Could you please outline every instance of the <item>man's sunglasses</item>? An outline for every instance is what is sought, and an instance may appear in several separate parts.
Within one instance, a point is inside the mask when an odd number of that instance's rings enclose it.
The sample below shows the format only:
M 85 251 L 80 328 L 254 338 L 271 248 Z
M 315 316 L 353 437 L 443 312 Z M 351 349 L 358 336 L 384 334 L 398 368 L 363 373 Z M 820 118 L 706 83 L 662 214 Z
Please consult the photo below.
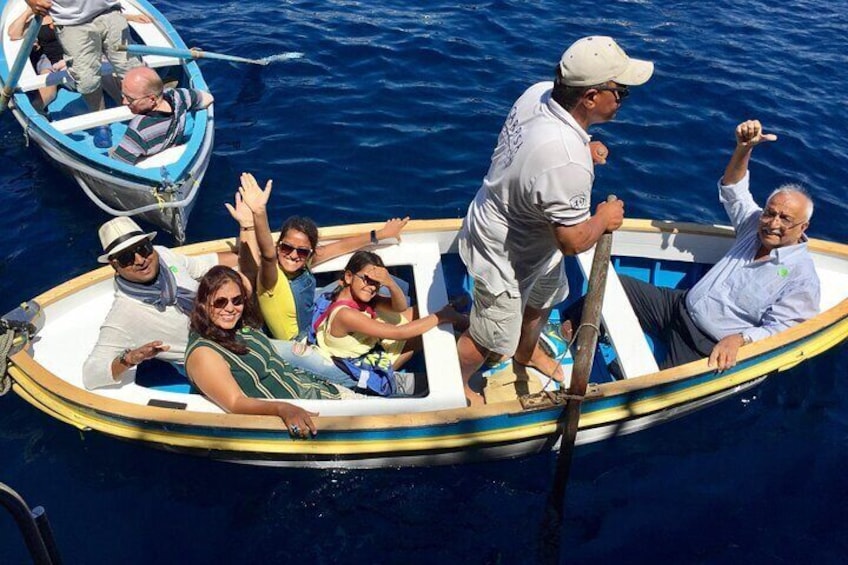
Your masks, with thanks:
M 606 91 L 613 92 L 617 102 L 621 101 L 629 95 L 629 86 L 620 86 L 616 87 L 598 87 L 593 90 L 600 91 Z
M 122 251 L 112 256 L 111 259 L 116 261 L 120 267 L 128 267 L 134 264 L 136 254 L 140 255 L 143 258 L 147 258 L 153 253 L 154 249 L 150 240 L 146 240 L 139 245 L 138 245 Z
M 245 302 L 245 298 L 242 294 L 231 297 L 226 297 L 222 296 L 217 298 L 212 302 L 212 306 L 217 309 L 223 309 L 227 307 L 228 303 L 232 303 L 236 307 L 242 306 Z
M 307 248 L 295 247 L 280 241 L 278 244 L 278 249 L 286 256 L 290 255 L 292 251 L 296 251 L 298 257 L 302 260 L 306 260 L 313 253 L 313 249 Z

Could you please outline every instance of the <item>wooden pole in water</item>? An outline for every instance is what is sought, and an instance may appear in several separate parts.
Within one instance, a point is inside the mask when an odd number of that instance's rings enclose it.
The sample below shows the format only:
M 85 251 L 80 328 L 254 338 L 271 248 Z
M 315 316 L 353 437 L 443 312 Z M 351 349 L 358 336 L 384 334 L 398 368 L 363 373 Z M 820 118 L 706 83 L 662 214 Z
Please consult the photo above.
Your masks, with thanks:
M 575 329 L 576 347 L 571 382 L 568 390 L 569 398 L 558 422 L 558 433 L 562 434 L 553 485 L 548 499 L 542 531 L 541 548 L 541 562 L 547 564 L 558 564 L 560 559 L 560 531 L 564 512 L 565 498 L 582 404 L 591 372 L 600 329 L 602 307 L 612 243 L 612 234 L 608 232 L 603 234 L 596 244 L 587 291 L 579 327 Z M 614 202 L 617 197 L 610 195 L 606 202 Z
M 26 32 L 21 41 L 20 49 L 10 69 L 0 95 L 0 113 L 2 113 L 6 108 L 13 95 L 24 66 L 29 57 L 32 47 L 36 40 L 42 24 L 42 16 L 36 14 L 30 22 Z

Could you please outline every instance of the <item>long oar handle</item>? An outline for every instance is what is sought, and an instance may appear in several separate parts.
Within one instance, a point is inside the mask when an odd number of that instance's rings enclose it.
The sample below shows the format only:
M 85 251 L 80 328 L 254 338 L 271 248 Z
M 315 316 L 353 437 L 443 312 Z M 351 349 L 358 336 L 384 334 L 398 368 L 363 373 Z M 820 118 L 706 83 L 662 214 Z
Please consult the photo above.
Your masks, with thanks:
M 612 234 L 606 231 L 596 243 L 580 325 L 576 330 L 576 349 L 567 405 L 559 420 L 562 435 L 552 488 L 548 498 L 543 524 L 540 551 L 540 560 L 544 565 L 560 563 L 560 529 L 564 512 L 565 496 L 568 482 L 581 409 L 593 363 L 600 329 L 601 313 L 612 244 Z M 614 202 L 617 198 L 611 194 L 606 202 Z
M 235 56 L 217 53 L 209 52 L 199 49 L 187 49 L 142 45 L 131 44 L 127 45 L 121 45 L 117 48 L 132 54 L 141 55 L 156 55 L 174 57 L 182 59 L 197 59 L 204 58 L 259 65 L 263 66 L 268 64 L 268 60 L 256 59 L 251 59 Z
M 31 21 L 21 42 L 20 51 L 15 59 L 0 93 L 0 114 L 5 110 L 17 86 L 18 81 L 23 70 L 24 65 L 29 57 L 32 47 L 35 42 L 42 24 L 42 16 L 36 14 Z
M 600 321 L 612 243 L 612 233 L 606 232 L 600 238 L 596 244 L 580 325 L 577 329 L 576 349 L 571 382 L 569 389 L 571 397 L 577 400 L 569 400 L 566 409 L 566 425 L 561 447 L 571 450 L 576 437 L 582 400 L 586 390 L 594 359 L 595 350 L 599 336 Z M 609 195 L 607 202 L 616 201 L 615 195 Z M 583 331 L 593 329 L 596 331 Z

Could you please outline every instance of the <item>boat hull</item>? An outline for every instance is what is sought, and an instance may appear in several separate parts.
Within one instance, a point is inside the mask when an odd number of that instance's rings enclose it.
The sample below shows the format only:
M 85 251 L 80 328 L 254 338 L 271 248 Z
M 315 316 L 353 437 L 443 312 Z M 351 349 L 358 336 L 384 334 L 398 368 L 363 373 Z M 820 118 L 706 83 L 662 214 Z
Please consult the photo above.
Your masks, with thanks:
M 238 463 L 271 466 L 329 468 L 361 468 L 442 465 L 522 457 L 559 448 L 560 422 L 567 399 L 556 393 L 539 393 L 475 408 L 457 406 L 441 409 L 416 406 L 417 399 L 353 400 L 375 408 L 375 413 L 332 413 L 337 404 L 324 404 L 316 421 L 321 432 L 309 440 L 291 439 L 278 418 L 229 414 L 213 409 L 160 406 L 181 399 L 189 403 L 203 398 L 154 391 L 142 398 L 122 395 L 122 389 L 106 393 L 86 390 L 45 367 L 32 353 L 47 344 L 36 342 L 12 355 L 10 370 L 14 391 L 41 411 L 82 430 L 91 430 L 160 449 Z M 791 368 L 841 343 L 848 335 L 848 300 L 831 295 L 829 305 L 819 316 L 741 350 L 735 368 L 718 374 L 702 360 L 678 367 L 611 382 L 591 383 L 583 401 L 576 442 L 579 446 L 633 433 L 679 418 L 755 387 L 770 375 Z M 695 247 L 693 242 L 701 236 L 729 243 L 733 234 L 724 229 L 628 220 L 617 236 L 619 255 L 631 248 L 643 248 L 646 238 L 665 243 L 665 254 L 675 245 L 672 237 L 681 237 L 687 251 Z M 61 309 L 63 303 L 95 290 L 112 276 L 107 267 L 75 279 L 34 300 L 46 308 L 49 327 L 52 308 Z M 403 243 L 414 248 L 416 237 L 438 241 L 442 253 L 454 253 L 458 221 L 422 221 L 409 224 Z M 839 289 L 843 286 L 839 277 L 848 276 L 848 246 L 811 242 L 819 265 Z M 370 230 L 371 224 L 324 230 L 323 239 Z M 229 241 L 190 246 L 185 252 L 206 252 L 225 248 Z M 427 354 L 439 357 L 455 356 L 455 352 L 445 349 Z M 716 257 L 721 246 L 700 253 Z M 392 402 L 410 409 L 391 412 Z M 67 309 L 82 308 L 89 299 L 80 299 L 80 303 Z M 459 374 L 450 374 L 445 382 L 451 385 Z

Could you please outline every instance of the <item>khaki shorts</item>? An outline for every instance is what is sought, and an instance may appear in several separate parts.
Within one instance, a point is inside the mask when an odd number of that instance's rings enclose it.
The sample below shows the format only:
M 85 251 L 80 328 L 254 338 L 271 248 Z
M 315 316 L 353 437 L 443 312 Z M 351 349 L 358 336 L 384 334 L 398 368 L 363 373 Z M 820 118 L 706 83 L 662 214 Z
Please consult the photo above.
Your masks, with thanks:
M 519 296 L 514 298 L 507 291 L 494 296 L 481 280 L 474 279 L 473 303 L 469 319 L 469 333 L 475 343 L 495 353 L 506 356 L 513 356 L 519 342 L 525 305 L 538 309 L 549 308 L 564 300 L 568 294 L 568 286 L 563 266 L 561 262 L 548 272 L 538 278 L 525 299 Z
M 550 308 L 566 299 L 569 293 L 569 289 L 564 262 L 560 260 L 546 273 L 539 277 L 536 281 L 530 292 L 527 302 L 529 306 L 538 309 Z
M 102 57 L 105 55 L 113 67 L 113 72 L 121 79 L 131 68 L 142 65 L 140 59 L 116 48 L 123 43 L 128 43 L 130 38 L 128 25 L 126 20 L 119 10 L 111 10 L 97 16 L 88 23 L 75 25 L 56 25 L 56 32 L 63 49 L 69 73 L 77 81 L 77 90 L 82 94 L 89 94 L 101 88 L 101 78 L 100 73 Z

